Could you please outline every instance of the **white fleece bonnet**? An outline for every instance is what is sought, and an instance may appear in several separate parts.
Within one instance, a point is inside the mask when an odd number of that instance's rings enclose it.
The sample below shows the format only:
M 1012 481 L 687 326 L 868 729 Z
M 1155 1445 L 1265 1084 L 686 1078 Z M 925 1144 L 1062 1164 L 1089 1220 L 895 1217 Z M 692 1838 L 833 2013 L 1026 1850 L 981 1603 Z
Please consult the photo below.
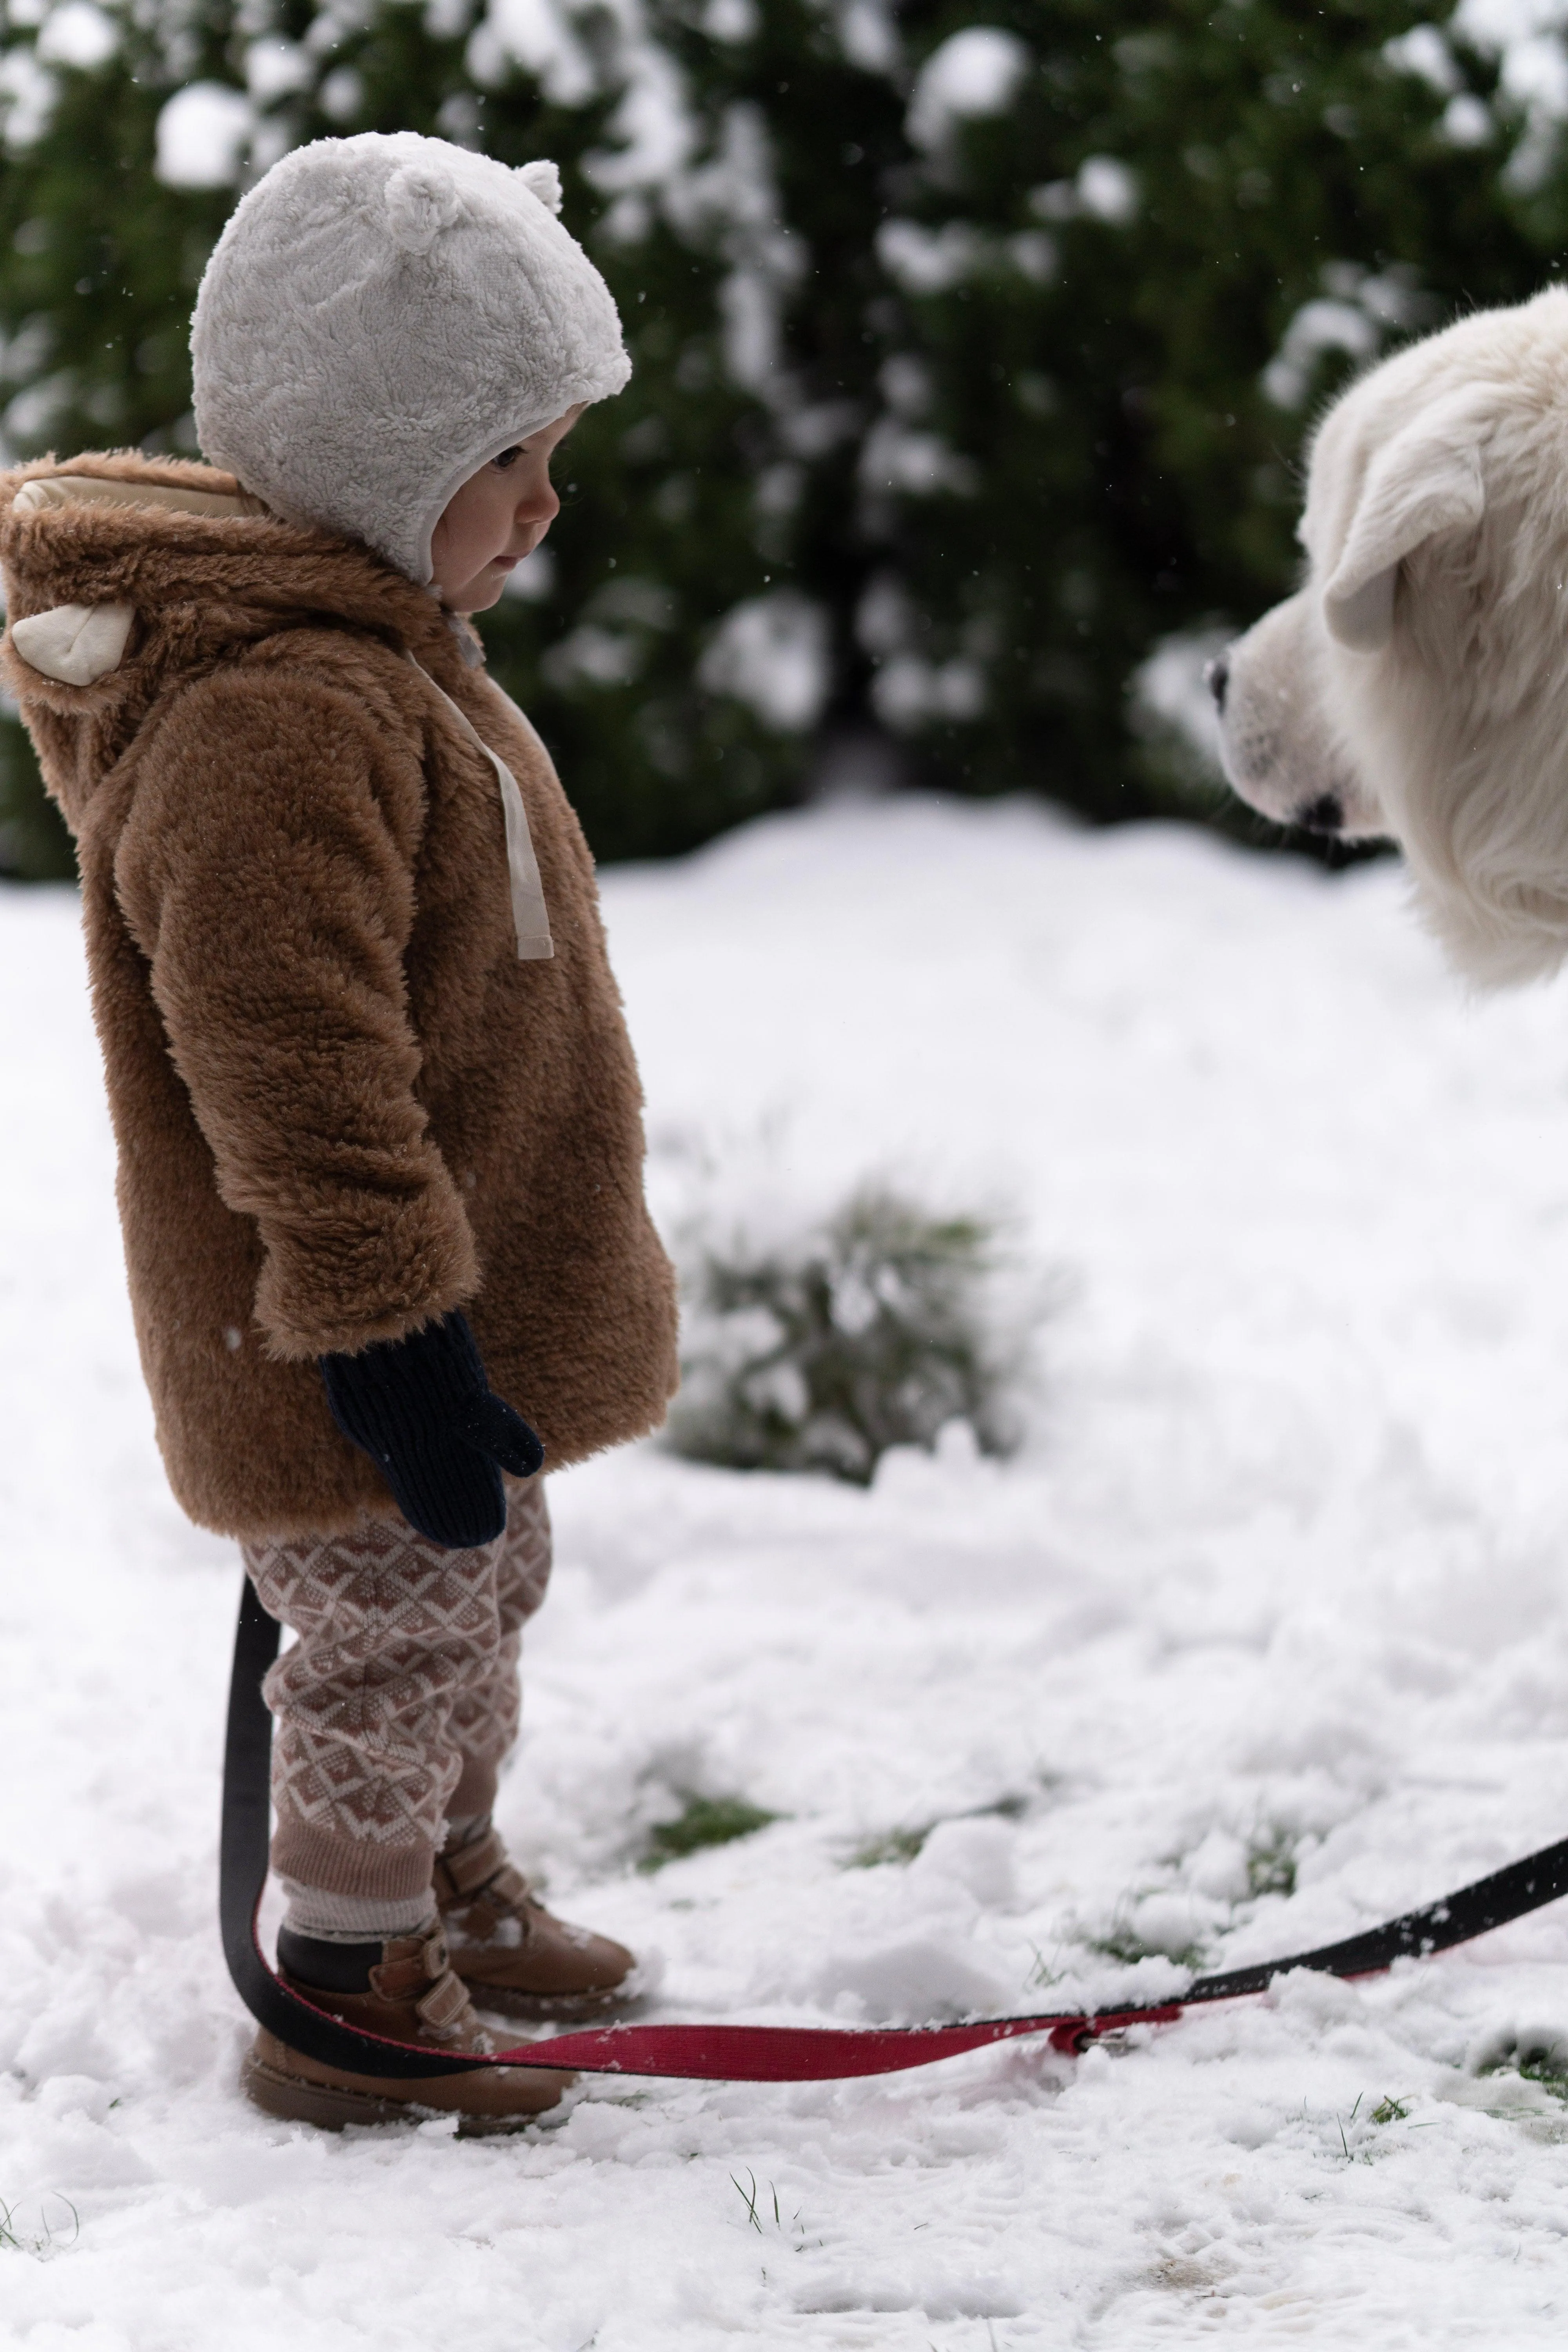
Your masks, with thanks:
M 406 132 L 320 140 L 290 152 L 264 175 L 232 215 L 203 275 L 192 326 L 195 424 L 202 451 L 282 516 L 363 541 L 419 585 L 429 583 L 431 530 L 458 487 L 489 460 L 574 406 L 618 393 L 631 373 L 616 307 L 603 278 L 557 218 L 562 193 L 555 165 L 539 161 L 515 170 L 444 142 Z

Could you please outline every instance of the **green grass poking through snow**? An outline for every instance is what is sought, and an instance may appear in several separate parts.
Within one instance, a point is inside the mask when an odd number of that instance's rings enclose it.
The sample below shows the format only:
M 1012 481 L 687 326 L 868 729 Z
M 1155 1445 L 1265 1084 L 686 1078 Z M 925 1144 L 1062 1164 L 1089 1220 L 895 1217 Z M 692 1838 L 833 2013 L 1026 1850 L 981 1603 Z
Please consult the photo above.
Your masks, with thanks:
M 637 1866 L 644 1873 L 653 1872 L 708 1847 L 724 1844 L 752 1834 L 783 1817 L 739 1797 L 710 1798 L 684 1791 L 683 1810 L 675 1819 L 654 1825 L 648 1834 L 646 1852 Z

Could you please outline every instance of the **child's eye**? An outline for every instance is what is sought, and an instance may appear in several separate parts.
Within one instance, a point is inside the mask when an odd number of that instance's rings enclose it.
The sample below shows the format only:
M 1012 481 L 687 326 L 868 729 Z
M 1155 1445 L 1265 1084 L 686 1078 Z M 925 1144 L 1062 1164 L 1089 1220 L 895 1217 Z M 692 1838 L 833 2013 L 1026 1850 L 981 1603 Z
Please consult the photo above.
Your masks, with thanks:
M 522 453 L 521 445 L 514 445 L 499 454 L 493 461 L 496 467 L 502 470 L 509 468 Z

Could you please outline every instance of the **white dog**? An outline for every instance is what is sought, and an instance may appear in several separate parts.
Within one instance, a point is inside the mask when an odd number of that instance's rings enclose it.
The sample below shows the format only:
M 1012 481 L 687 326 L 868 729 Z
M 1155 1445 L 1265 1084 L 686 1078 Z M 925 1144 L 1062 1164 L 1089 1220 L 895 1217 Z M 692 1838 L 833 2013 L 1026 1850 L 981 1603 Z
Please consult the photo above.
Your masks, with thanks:
M 1225 768 L 1235 791 L 1268 816 L 1342 836 L 1391 835 L 1404 846 L 1421 909 L 1462 973 L 1484 986 L 1548 976 L 1568 957 L 1568 290 L 1552 289 L 1521 307 L 1476 314 L 1403 351 L 1356 382 L 1331 409 L 1314 437 L 1301 538 L 1308 555 L 1306 583 L 1211 665 L 1207 680 L 1221 712 Z

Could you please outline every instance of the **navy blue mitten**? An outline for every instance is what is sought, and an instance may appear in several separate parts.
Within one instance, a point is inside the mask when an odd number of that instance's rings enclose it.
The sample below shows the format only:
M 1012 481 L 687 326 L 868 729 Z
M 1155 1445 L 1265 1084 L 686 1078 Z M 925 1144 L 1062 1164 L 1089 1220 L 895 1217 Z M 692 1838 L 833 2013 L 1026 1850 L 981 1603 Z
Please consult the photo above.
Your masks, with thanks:
M 491 1541 L 505 1529 L 507 1511 L 501 1472 L 530 1477 L 542 1466 L 543 1448 L 535 1432 L 490 1388 L 472 1330 L 462 1311 L 457 1311 L 395 1341 L 374 1343 L 354 1354 L 329 1354 L 320 1360 L 328 1402 L 340 1430 L 376 1463 L 405 1518 L 432 1542 L 447 1549 L 468 1549 Z

